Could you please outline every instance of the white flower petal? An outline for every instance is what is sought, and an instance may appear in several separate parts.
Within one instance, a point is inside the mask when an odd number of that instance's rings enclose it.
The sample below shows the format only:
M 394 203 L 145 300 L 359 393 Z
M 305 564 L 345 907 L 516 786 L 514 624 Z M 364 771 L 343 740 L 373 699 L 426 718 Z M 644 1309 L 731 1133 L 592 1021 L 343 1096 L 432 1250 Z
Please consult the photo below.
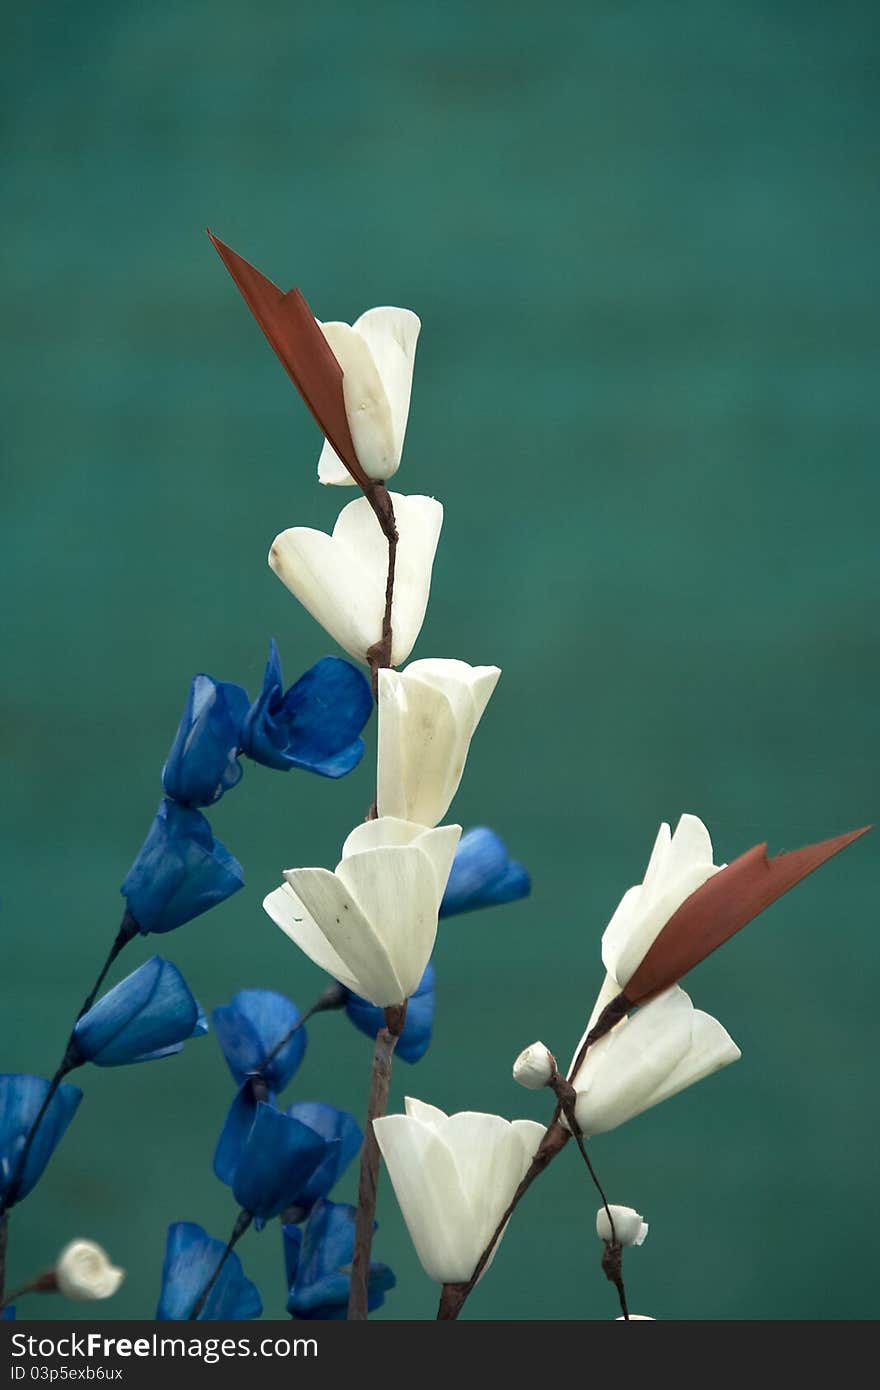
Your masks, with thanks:
M 359 994 L 359 981 L 328 941 L 320 927 L 288 884 L 285 883 L 264 897 L 263 907 L 272 920 L 294 941 L 313 962 L 349 989 Z
M 405 1097 L 405 1111 L 407 1115 L 435 1130 L 439 1130 L 447 1121 L 448 1115 L 439 1108 L 412 1097 Z
M 423 825 L 403 820 L 390 816 L 382 816 L 357 824 L 343 844 L 341 859 L 344 860 L 353 854 L 384 846 L 403 846 L 411 843 L 424 833 L 425 829 Z
M 667 1076 L 654 1093 L 651 1104 L 656 1105 L 715 1072 L 741 1058 L 741 1051 L 721 1023 L 712 1016 L 700 1010 L 694 1010 L 692 1020 L 691 1046 L 679 1064 Z
M 350 881 L 323 868 L 286 870 L 285 878 L 310 919 L 344 965 L 357 993 L 383 1008 L 400 1002 L 415 988 L 406 989 L 398 975 L 399 963 L 386 946 L 384 933 L 376 919 L 360 900 Z M 323 964 L 314 949 L 315 938 L 306 921 L 291 928 L 288 933 L 317 964 Z
M 348 423 L 358 460 L 368 477 L 379 480 L 388 479 L 397 468 L 399 457 L 395 449 L 394 425 L 390 403 L 374 357 L 365 338 L 350 325 L 338 321 L 319 325 L 343 371 L 343 395 Z
M 369 309 L 353 325 L 354 329 L 367 343 L 383 384 L 390 408 L 393 423 L 395 471 L 401 459 L 410 404 L 416 346 L 421 325 L 418 316 L 410 310 L 388 306 Z
M 340 863 L 334 878 L 343 884 L 359 907 L 364 918 L 372 924 L 369 943 L 362 937 L 364 949 L 357 966 L 358 975 L 363 984 L 375 940 L 379 941 L 386 960 L 394 963 L 396 990 L 384 982 L 384 966 L 372 975 L 369 987 L 359 991 L 376 1004 L 387 1006 L 400 1002 L 416 991 L 432 952 L 437 930 L 437 906 L 435 872 L 428 856 L 417 847 L 379 847 L 364 853 L 351 855 Z M 355 966 L 348 941 L 344 953 L 340 944 L 333 942 L 345 957 Z
M 452 824 L 425 831 L 413 841 L 414 846 L 426 855 L 430 861 L 434 873 L 437 894 L 435 907 L 438 912 L 451 870 L 462 831 L 462 826 Z
M 451 1153 L 434 1130 L 407 1116 L 395 1115 L 373 1120 L 374 1132 L 389 1173 L 396 1197 L 417 1253 L 428 1277 L 439 1283 L 467 1281 L 477 1260 L 471 1257 L 473 1242 L 469 1206 L 463 1194 L 457 1168 Z
M 629 1207 L 613 1204 L 609 1205 L 608 1212 L 604 1206 L 597 1211 L 596 1226 L 597 1234 L 601 1240 L 608 1242 L 616 1238 L 619 1245 L 625 1247 L 642 1245 L 648 1233 L 648 1225 L 644 1221 L 640 1213 Z M 613 1221 L 613 1230 L 608 1214 L 609 1210 Z

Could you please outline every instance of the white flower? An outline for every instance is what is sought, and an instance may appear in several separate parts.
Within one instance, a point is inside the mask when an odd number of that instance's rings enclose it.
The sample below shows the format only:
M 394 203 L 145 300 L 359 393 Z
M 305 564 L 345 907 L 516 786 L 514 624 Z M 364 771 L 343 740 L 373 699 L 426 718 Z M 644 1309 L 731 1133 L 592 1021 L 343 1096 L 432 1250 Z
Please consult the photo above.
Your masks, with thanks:
M 436 936 L 439 908 L 462 827 L 455 825 L 426 830 L 423 826 L 385 817 L 362 823 L 347 837 L 335 873 L 320 867 L 284 871 L 285 884 L 267 895 L 262 906 L 277 925 L 319 966 L 352 991 L 381 1007 L 399 1004 L 416 990 L 430 957 Z
M 648 1315 L 641 1315 L 630 1313 L 626 1319 L 621 1315 L 616 1320 L 627 1320 L 631 1321 L 638 1320 L 655 1320 L 654 1318 Z
M 379 671 L 377 807 L 380 815 L 392 815 L 431 827 L 442 821 L 459 786 L 472 737 L 501 673 L 494 665 L 473 667 L 464 662 L 448 659 L 417 660 L 401 672 L 384 669 Z
M 739 1059 L 741 1052 L 723 1027 L 711 1016 L 694 1008 L 688 995 L 676 985 L 639 1009 L 590 1047 L 571 1080 L 577 1094 L 575 1113 L 579 1127 L 586 1137 L 608 1131 L 727 1065 Z
M 661 825 L 642 883 L 629 889 L 624 896 L 605 930 L 602 940 L 602 959 L 607 972 L 617 984 L 617 993 L 624 988 L 664 926 L 681 904 L 722 867 L 714 865 L 712 843 L 707 829 L 696 816 L 685 814 L 680 817 L 674 836 L 665 822 Z
M 271 568 L 308 611 L 349 654 L 365 662 L 367 650 L 381 639 L 388 565 L 388 543 L 366 497 L 360 497 L 343 508 L 330 535 L 310 528 L 295 527 L 278 534 L 268 555 Z M 395 666 L 407 659 L 421 629 L 430 590 L 432 567 L 443 518 L 443 506 L 433 498 L 395 494 L 391 494 L 399 537 L 392 609 L 393 645 L 391 659 Z
M 642 1216 L 633 1209 L 625 1206 L 610 1204 L 607 1212 L 604 1206 L 597 1211 L 596 1228 L 598 1237 L 607 1243 L 615 1239 L 623 1247 L 642 1245 L 648 1233 L 648 1224 L 644 1222 Z M 609 1219 L 608 1210 L 613 1220 L 613 1231 Z
M 412 1240 L 427 1275 L 438 1283 L 462 1283 L 469 1280 L 546 1132 L 543 1125 L 527 1120 L 507 1121 L 496 1115 L 465 1111 L 451 1116 L 434 1107 L 407 1097 L 405 1115 L 388 1116 L 373 1121 L 374 1131 Z
M 547 1085 L 556 1070 L 556 1060 L 553 1055 L 542 1042 L 537 1041 L 522 1051 L 513 1063 L 513 1079 L 527 1089 L 539 1089 Z
M 125 1271 L 112 1265 L 105 1251 L 94 1242 L 84 1239 L 78 1239 L 69 1243 L 61 1252 L 56 1262 L 55 1273 L 58 1291 L 69 1299 L 81 1301 L 105 1299 L 114 1295 L 125 1278 Z
M 352 439 L 359 462 L 370 479 L 386 480 L 396 472 L 400 463 L 409 410 L 416 345 L 421 325 L 418 316 L 410 310 L 392 307 L 380 307 L 367 310 L 352 326 L 338 321 L 318 324 L 343 371 L 343 398 Z M 355 481 L 326 439 L 318 464 L 318 477 L 323 484 L 350 485 Z

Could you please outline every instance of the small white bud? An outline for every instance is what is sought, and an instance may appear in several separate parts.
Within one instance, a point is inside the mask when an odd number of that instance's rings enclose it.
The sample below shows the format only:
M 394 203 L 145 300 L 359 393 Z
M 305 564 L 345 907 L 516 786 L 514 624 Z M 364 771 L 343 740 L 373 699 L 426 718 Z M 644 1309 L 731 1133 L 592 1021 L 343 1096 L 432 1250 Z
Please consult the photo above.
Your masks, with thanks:
M 647 1315 L 629 1314 L 628 1319 L 626 1319 L 621 1315 L 615 1320 L 629 1320 L 629 1321 L 638 1320 L 655 1320 L 654 1318 Z
M 71 1242 L 62 1250 L 56 1262 L 55 1273 L 58 1291 L 71 1300 L 83 1301 L 105 1299 L 116 1293 L 126 1275 L 124 1271 L 112 1265 L 105 1251 L 94 1242 L 84 1239 L 79 1239 Z
M 545 1045 L 541 1042 L 537 1041 L 522 1051 L 513 1064 L 513 1077 L 517 1083 L 529 1089 L 539 1089 L 547 1085 L 557 1068 L 556 1060 Z
M 629 1207 L 611 1204 L 609 1208 L 613 1222 L 613 1232 L 608 1213 L 603 1205 L 598 1211 L 596 1221 L 597 1234 L 602 1241 L 609 1242 L 615 1239 L 622 1247 L 642 1245 L 647 1235 L 649 1227 L 638 1212 Z

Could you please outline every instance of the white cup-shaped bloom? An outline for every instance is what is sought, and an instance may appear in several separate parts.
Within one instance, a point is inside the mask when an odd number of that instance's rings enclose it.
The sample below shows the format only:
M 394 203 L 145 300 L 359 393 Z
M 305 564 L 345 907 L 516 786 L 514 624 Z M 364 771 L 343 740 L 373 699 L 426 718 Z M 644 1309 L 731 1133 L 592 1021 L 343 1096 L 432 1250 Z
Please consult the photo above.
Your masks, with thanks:
M 285 883 L 266 897 L 263 906 L 270 917 L 316 964 L 355 993 L 382 1007 L 398 1004 L 415 992 L 432 953 L 437 931 L 439 908 L 461 831 L 457 824 L 433 829 L 387 817 L 363 822 L 347 837 L 335 873 L 323 868 L 306 868 L 284 871 Z
M 597 1236 L 606 1243 L 616 1239 L 619 1245 L 625 1247 L 642 1245 L 648 1233 L 649 1227 L 644 1221 L 640 1213 L 629 1207 L 615 1204 L 610 1204 L 607 1210 L 604 1206 L 598 1209 L 596 1221 Z M 613 1230 L 609 1215 L 609 1211 L 613 1222 Z
M 624 988 L 662 929 L 682 903 L 722 867 L 714 865 L 711 839 L 705 826 L 695 815 L 683 814 L 673 835 L 667 823 L 661 824 L 642 883 L 629 889 L 618 906 L 602 937 L 602 959 L 606 970 L 620 990 Z
M 543 1042 L 537 1041 L 522 1051 L 513 1064 L 513 1078 L 519 1084 L 528 1089 L 540 1089 L 548 1084 L 557 1069 L 556 1059 Z
M 320 327 L 343 372 L 343 400 L 357 458 L 369 478 L 387 481 L 399 468 L 408 418 L 416 345 L 421 325 L 418 316 L 407 308 L 379 307 L 367 311 L 352 325 L 340 322 L 321 323 Z M 318 464 L 319 482 L 330 485 L 351 485 L 355 481 L 326 439 Z
M 369 648 L 381 640 L 388 566 L 388 543 L 366 497 L 360 497 L 342 508 L 331 535 L 307 527 L 293 527 L 276 536 L 269 554 L 270 567 L 318 623 L 352 656 L 364 662 Z M 392 664 L 398 665 L 407 659 L 421 629 L 429 596 L 433 562 L 443 520 L 443 506 L 433 498 L 391 493 L 398 534 L 392 613 Z
M 453 659 L 424 659 L 412 663 L 402 672 L 385 669 L 379 671 L 377 807 L 380 815 L 390 815 L 429 826 L 437 825 L 444 817 L 460 783 L 472 737 L 501 673 L 495 666 L 473 666 Z
M 589 1048 L 571 1080 L 577 1094 L 575 1109 L 576 1121 L 586 1137 L 611 1130 L 739 1058 L 742 1054 L 721 1024 L 707 1013 L 694 1009 L 689 996 L 676 985 L 641 1008 Z
M 59 1255 L 55 1265 L 55 1275 L 58 1291 L 69 1299 L 78 1301 L 97 1300 L 108 1298 L 115 1294 L 125 1277 L 125 1272 L 113 1265 L 102 1247 L 88 1239 L 77 1239 L 66 1245 Z
M 438 1283 L 461 1283 L 469 1280 L 546 1132 L 544 1126 L 529 1120 L 508 1121 L 491 1113 L 463 1112 L 449 1116 L 435 1107 L 407 1097 L 405 1115 L 393 1115 L 374 1120 L 373 1128 L 413 1243 L 427 1276 Z

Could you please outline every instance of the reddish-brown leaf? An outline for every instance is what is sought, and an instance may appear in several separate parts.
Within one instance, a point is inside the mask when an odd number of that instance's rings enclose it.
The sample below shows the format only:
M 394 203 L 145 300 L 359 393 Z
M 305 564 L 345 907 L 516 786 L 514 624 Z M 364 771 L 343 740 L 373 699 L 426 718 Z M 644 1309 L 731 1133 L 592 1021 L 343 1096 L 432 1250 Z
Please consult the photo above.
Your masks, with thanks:
M 771 904 L 813 871 L 872 828 L 867 827 L 768 859 L 765 844 L 755 846 L 712 877 L 684 901 L 665 925 L 627 984 L 624 993 L 631 1005 L 643 1004 L 684 977 L 690 970 Z
M 341 367 L 323 335 L 305 299 L 297 288 L 286 293 L 209 231 L 208 235 L 273 349 L 279 358 L 322 431 L 357 483 L 363 488 L 369 487 L 369 480 L 359 463 L 351 435 L 344 403 Z

